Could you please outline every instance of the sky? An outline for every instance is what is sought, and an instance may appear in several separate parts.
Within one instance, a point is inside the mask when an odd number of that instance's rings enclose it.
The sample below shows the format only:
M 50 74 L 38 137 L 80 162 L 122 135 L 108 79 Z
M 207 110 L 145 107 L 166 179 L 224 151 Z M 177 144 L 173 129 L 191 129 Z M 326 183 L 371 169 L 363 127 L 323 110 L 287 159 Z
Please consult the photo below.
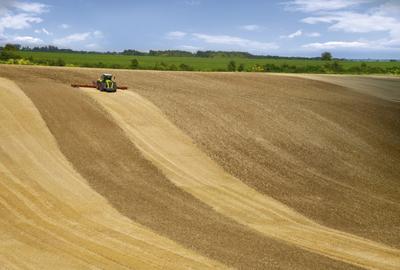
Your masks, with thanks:
M 335 57 L 383 59 L 400 59 L 400 0 L 279 0 L 275 1 L 259 0 L 153 0 L 142 1 L 132 0 L 96 0 L 36 0 L 0 0 L 0 44 L 15 43 L 30 47 L 49 45 L 78 50 L 103 51 L 121 51 L 125 49 L 134 49 L 143 51 L 173 49 L 192 51 L 208 50 L 244 51 L 261 55 L 302 56 L 318 56 L 324 51 L 332 52 Z

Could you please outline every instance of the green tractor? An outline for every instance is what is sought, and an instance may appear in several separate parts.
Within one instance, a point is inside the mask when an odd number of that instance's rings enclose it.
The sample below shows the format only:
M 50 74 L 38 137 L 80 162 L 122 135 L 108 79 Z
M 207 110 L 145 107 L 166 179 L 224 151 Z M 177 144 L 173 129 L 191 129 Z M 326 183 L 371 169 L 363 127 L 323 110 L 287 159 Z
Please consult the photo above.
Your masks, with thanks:
M 113 76 L 110 74 L 102 74 L 100 78 L 97 80 L 96 84 L 96 88 L 101 91 L 112 92 L 116 92 L 118 88 L 116 83 L 113 79 Z

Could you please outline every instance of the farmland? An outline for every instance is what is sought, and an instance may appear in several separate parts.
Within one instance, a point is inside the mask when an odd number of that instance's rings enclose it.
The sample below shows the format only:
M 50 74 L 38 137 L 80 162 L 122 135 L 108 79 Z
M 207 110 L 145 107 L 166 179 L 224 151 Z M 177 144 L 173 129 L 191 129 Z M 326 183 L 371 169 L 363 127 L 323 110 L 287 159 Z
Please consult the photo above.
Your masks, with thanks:
M 0 0 L 0 270 L 400 270 L 400 0 L 275 0 L 231 1 L 227 0 L 113 1 Z
M 134 70 L 112 70 L 118 82 L 128 86 L 129 90 L 106 93 L 89 88 L 71 88 L 70 83 L 87 83 L 110 69 L 6 65 L 0 65 L 0 126 L 1 149 L 0 154 L 0 268 L 9 269 L 282 269 L 371 269 L 396 270 L 400 262 L 400 189 L 398 183 L 400 168 L 399 78 L 367 76 L 200 72 L 166 72 Z
M 239 66 L 242 64 L 243 71 L 265 71 L 295 73 L 347 73 L 351 74 L 374 73 L 379 73 L 383 74 L 388 73 L 398 74 L 400 71 L 400 62 L 380 61 L 370 61 L 364 62 L 345 60 L 332 61 L 293 59 L 255 59 L 240 57 L 215 57 L 211 58 L 201 57 L 193 57 L 181 56 L 177 57 L 169 56 L 135 56 L 116 54 L 108 54 L 57 52 L 43 52 L 19 51 L 18 55 L 25 59 L 33 59 L 34 62 L 45 65 L 62 65 L 84 67 L 96 67 L 119 68 L 127 69 L 132 67 L 132 60 L 136 59 L 138 63 L 137 69 L 158 70 L 183 70 L 206 71 L 228 71 L 227 67 L 230 61 L 235 61 L 236 69 L 240 71 Z M 56 64 L 58 60 L 62 64 Z

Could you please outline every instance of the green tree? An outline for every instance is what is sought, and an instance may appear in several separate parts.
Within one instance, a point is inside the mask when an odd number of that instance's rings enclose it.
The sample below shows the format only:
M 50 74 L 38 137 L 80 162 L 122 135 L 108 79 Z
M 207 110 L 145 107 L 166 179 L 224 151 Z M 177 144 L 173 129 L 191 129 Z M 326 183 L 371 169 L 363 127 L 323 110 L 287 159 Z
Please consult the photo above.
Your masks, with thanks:
M 132 59 L 130 64 L 130 68 L 134 69 L 138 69 L 139 65 L 139 61 L 136 59 Z
M 103 62 L 99 61 L 96 65 L 96 67 L 101 68 L 107 67 L 106 66 Z
M 6 44 L 3 49 L 5 51 L 14 52 L 19 50 L 20 46 L 21 45 L 11 44 Z
M 238 69 L 236 69 L 240 72 L 243 72 L 245 70 L 245 66 L 242 62 L 238 67 Z
M 164 62 L 163 61 L 159 63 L 158 62 L 156 63 L 153 69 L 156 70 L 168 70 L 168 65 Z
M 329 52 L 323 52 L 321 55 L 321 60 L 325 61 L 329 61 L 332 60 L 332 54 Z
M 367 71 L 368 67 L 366 63 L 364 61 L 363 64 L 362 62 L 360 66 L 362 71 L 365 72 Z
M 9 59 L 21 59 L 21 57 L 16 53 L 19 49 L 20 45 L 6 44 L 2 50 L 0 52 L 0 60 L 5 61 Z
M 332 70 L 335 72 L 340 72 L 344 69 L 343 68 L 339 63 L 338 61 L 334 61 L 332 65 L 331 66 Z
M 175 64 L 171 64 L 169 67 L 169 70 L 173 71 L 177 71 L 178 69 L 178 68 Z
M 56 66 L 65 66 L 66 64 L 64 60 L 60 58 L 58 58 L 55 63 Z
M 179 65 L 179 69 L 183 71 L 193 71 L 193 67 L 191 67 L 191 66 L 184 63 L 183 63 Z
M 228 63 L 227 70 L 233 72 L 231 71 L 236 71 L 236 62 L 232 60 Z

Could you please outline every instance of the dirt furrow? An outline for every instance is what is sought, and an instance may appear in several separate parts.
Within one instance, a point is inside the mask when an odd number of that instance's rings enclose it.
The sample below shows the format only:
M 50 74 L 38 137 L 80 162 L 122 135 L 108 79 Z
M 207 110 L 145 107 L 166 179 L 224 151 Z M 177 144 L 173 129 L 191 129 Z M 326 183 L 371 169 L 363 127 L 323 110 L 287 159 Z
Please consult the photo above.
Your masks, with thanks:
M 0 242 L 0 249 L 18 250 L 19 260 L 26 261 L 37 269 L 54 269 L 55 258 L 59 258 L 57 268 L 66 268 L 83 269 L 88 267 L 122 269 L 131 268 L 154 269 L 184 269 L 188 267 L 200 269 L 209 268 L 225 268 L 225 266 L 181 247 L 173 242 L 156 234 L 125 218 L 116 211 L 100 196 L 89 187 L 86 182 L 71 166 L 59 150 L 55 141 L 34 105 L 14 83 L 5 79 L 0 79 L 0 149 L 0 165 L 1 175 L 0 210 L 3 221 L 0 225 L 0 232 L 7 232 L 9 241 Z M 125 238 L 123 242 L 118 238 L 118 232 L 124 232 Z M 22 268 L 26 267 L 15 265 Z
M 136 146 L 144 153 L 146 157 L 157 165 L 173 183 L 190 193 L 219 212 L 270 237 L 274 237 L 327 256 L 370 269 L 396 269 L 400 262 L 400 251 L 353 235 L 326 228 L 315 223 L 276 201 L 261 194 L 250 188 L 237 179 L 228 174 L 195 146 L 190 139 L 170 122 L 157 107 L 139 95 L 131 92 L 120 92 L 114 95 L 109 95 L 93 91 L 90 89 L 85 92 L 100 103 L 116 120 Z

